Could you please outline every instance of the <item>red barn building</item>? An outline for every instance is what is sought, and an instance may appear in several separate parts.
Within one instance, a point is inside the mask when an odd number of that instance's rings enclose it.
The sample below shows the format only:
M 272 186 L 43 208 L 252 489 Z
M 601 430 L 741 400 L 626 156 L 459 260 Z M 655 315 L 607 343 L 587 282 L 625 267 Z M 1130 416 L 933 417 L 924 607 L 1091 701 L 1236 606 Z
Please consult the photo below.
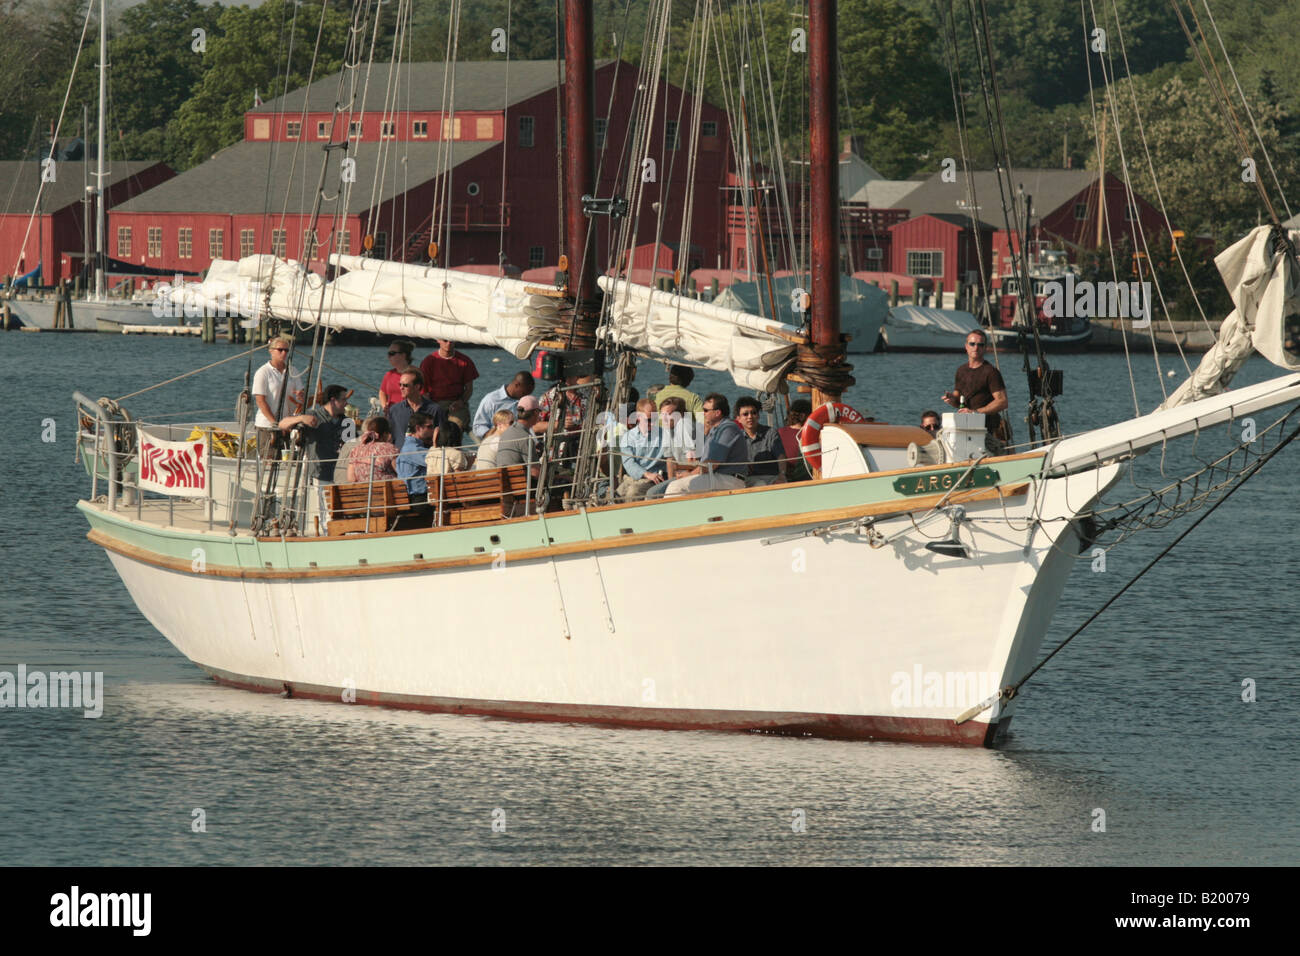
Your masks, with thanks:
M 401 64 L 390 91 L 387 66 L 372 69 L 364 111 L 358 105 L 347 131 L 333 128 L 338 75 L 265 103 L 245 115 L 245 139 L 163 186 L 122 205 L 110 218 L 110 254 L 164 269 L 205 268 L 211 258 L 267 253 L 322 264 L 329 251 L 362 253 L 363 236 L 373 236 L 376 255 L 402 261 L 426 261 L 429 239 L 439 242 L 439 263 L 485 267 L 553 268 L 560 254 L 561 173 L 557 155 L 556 61 L 514 61 L 490 61 L 459 63 L 455 69 L 453 110 L 442 63 Z M 687 172 L 687 132 L 671 119 L 658 123 L 648 152 L 657 165 L 655 180 L 647 183 L 637 240 L 652 241 L 658 228 L 665 243 L 681 235 Z M 694 186 L 698 198 L 688 235 L 706 262 L 720 252 L 723 218 L 720 200 L 729 156 L 727 118 L 722 111 L 703 103 Z M 595 71 L 597 196 L 612 196 L 617 172 L 625 175 L 632 162 L 620 156 L 636 92 L 637 70 L 606 60 Z M 659 92 L 659 117 L 691 116 L 692 99 L 667 83 Z M 343 184 L 336 202 L 324 201 L 313 231 L 312 214 L 324 162 L 326 195 L 333 198 L 344 158 L 354 161 L 355 182 Z M 597 217 L 596 249 L 608 249 L 610 221 Z M 385 110 L 385 92 L 402 108 Z M 661 224 L 651 204 L 660 201 Z
M 1125 239 L 1135 251 L 1143 249 L 1142 240 L 1154 247 L 1157 236 L 1170 230 L 1159 210 L 1139 195 L 1131 194 L 1136 214 L 1128 202 L 1129 193 L 1123 182 L 1108 172 L 1101 181 L 1096 170 L 1032 169 L 1011 169 L 1009 181 L 1031 201 L 1032 240 L 1057 243 L 1072 251 L 1095 248 L 1101 243 L 1117 243 Z M 993 171 L 973 172 L 973 196 L 968 189 L 966 175 L 958 173 L 955 182 L 944 182 L 942 173 L 936 173 L 901 200 L 914 218 L 927 217 L 970 229 L 972 210 L 981 222 L 980 231 L 991 230 L 991 246 L 985 244 L 985 268 L 995 290 L 1001 286 L 1001 277 L 1012 273 L 1012 258 L 1018 248 L 1018 240 L 1007 236 L 997 178 Z M 928 275 L 943 279 L 948 290 L 957 278 L 970 279 L 962 273 L 978 267 L 967 254 L 964 269 L 935 271 L 933 259 L 926 254 L 944 248 L 937 244 L 941 235 L 953 235 L 952 230 L 933 223 L 910 229 L 911 220 L 894 230 L 893 271 L 919 276 Z M 931 271 L 914 273 L 912 266 Z
M 86 255 L 84 226 L 88 210 L 91 225 L 90 242 L 93 257 L 94 231 L 94 205 L 84 204 L 87 183 L 95 183 L 95 162 L 55 160 L 52 170 L 35 160 L 0 162 L 0 183 L 5 184 L 6 204 L 0 215 L 0 282 L 5 275 L 24 275 L 42 265 L 39 284 L 49 286 L 78 275 Z M 110 214 L 112 208 L 176 175 L 169 167 L 158 161 L 114 161 L 106 164 L 105 197 Z M 114 255 L 111 242 L 105 252 Z

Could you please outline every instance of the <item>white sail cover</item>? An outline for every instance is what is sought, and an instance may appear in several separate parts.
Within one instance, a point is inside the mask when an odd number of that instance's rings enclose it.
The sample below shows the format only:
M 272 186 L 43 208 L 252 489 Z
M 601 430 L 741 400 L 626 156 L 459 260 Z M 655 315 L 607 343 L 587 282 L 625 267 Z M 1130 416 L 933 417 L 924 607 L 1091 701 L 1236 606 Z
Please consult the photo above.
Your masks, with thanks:
M 769 319 L 609 277 L 601 277 L 597 283 L 614 299 L 610 315 L 614 336 L 621 344 L 651 358 L 728 372 L 739 387 L 774 392 L 782 376 L 794 364 L 796 347 L 784 335 L 796 336 L 800 329 Z
M 1300 352 L 1287 349 L 1287 319 L 1300 316 L 1300 272 L 1293 258 L 1284 249 L 1272 247 L 1270 226 L 1259 226 L 1217 256 L 1215 261 L 1236 307 L 1222 323 L 1217 342 L 1204 356 L 1192 374 L 1159 408 L 1167 409 L 1223 392 L 1254 349 L 1278 367 L 1292 371 L 1300 369 Z M 1300 232 L 1289 232 L 1293 245 L 1300 237 Z
M 343 255 L 330 257 L 339 274 L 331 282 L 291 261 L 260 254 L 235 261 L 215 259 L 204 281 L 158 290 L 172 308 L 193 316 L 204 312 L 257 319 L 267 316 L 310 324 L 317 320 L 329 327 L 498 347 L 524 359 L 541 339 L 557 337 L 567 323 L 555 298 L 529 293 L 523 280 Z M 795 346 L 780 334 L 795 335 L 799 329 L 772 320 L 615 280 L 600 279 L 601 287 L 615 295 L 613 331 L 618 342 L 649 357 L 729 372 L 740 387 L 772 392 L 795 358 Z
M 222 314 L 260 318 L 265 315 L 307 323 L 320 320 L 325 326 L 423 338 L 444 338 L 463 343 L 498 346 L 522 359 L 554 327 L 556 310 L 553 299 L 529 294 L 521 280 L 343 255 L 331 256 L 331 262 L 342 271 L 332 282 L 292 261 L 262 255 L 237 260 L 214 260 L 204 281 L 169 292 L 170 301 L 187 309 L 210 309 Z

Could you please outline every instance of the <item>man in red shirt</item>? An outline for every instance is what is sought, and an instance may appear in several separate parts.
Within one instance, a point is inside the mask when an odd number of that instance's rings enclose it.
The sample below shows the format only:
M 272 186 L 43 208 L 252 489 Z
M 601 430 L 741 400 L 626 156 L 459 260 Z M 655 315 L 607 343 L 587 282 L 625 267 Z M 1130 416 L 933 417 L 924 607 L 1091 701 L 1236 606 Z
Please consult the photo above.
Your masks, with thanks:
M 380 389 L 380 399 L 382 407 L 386 410 L 391 405 L 404 400 L 400 387 L 400 374 L 405 368 L 410 367 L 414 344 L 405 340 L 396 340 L 390 344 L 387 353 L 391 368 L 383 376 Z M 403 439 L 397 438 L 398 443 Z
M 473 389 L 473 382 L 479 375 L 472 360 L 457 351 L 454 342 L 440 339 L 438 350 L 429 354 L 421 363 L 420 369 L 424 379 L 424 394 L 447 410 L 456 404 L 468 405 Z

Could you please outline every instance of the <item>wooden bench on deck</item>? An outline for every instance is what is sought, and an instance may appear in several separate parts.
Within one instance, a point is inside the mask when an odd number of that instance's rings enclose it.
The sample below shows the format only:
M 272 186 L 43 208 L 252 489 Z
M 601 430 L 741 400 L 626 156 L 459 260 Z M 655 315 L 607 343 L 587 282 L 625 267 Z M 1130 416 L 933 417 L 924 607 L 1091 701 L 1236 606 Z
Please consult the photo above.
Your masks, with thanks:
M 441 526 L 454 526 L 498 520 L 518 514 L 530 513 L 533 509 L 527 506 L 527 496 L 531 487 L 526 465 L 519 464 L 496 469 L 452 473 L 428 478 L 429 504 L 433 512 L 433 523 L 438 524 L 439 501 L 441 497 Z
M 362 482 L 324 485 L 329 516 L 328 531 L 330 535 L 360 532 L 376 533 L 389 530 L 399 517 L 410 512 L 411 504 L 405 481 L 401 479 L 389 479 L 372 483 Z

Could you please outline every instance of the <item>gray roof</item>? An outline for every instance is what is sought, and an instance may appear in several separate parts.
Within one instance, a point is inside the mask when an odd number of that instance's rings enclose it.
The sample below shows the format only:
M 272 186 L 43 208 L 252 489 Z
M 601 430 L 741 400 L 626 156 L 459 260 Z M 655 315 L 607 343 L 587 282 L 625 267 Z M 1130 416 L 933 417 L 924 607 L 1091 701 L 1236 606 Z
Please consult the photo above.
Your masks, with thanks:
M 454 78 L 455 108 L 459 110 L 498 110 L 526 100 L 555 87 L 557 82 L 557 60 L 507 62 L 503 59 L 491 61 L 463 61 L 456 64 Z M 448 79 L 443 62 L 402 63 L 397 69 L 396 105 L 399 110 L 439 111 L 451 105 L 443 101 L 444 81 Z M 391 65 L 384 63 L 371 66 L 367 85 L 364 69 L 358 71 L 357 109 L 376 112 L 384 110 Z M 306 87 L 306 109 L 313 112 L 332 111 L 341 94 L 337 72 Z M 256 114 L 300 112 L 304 109 L 304 87 L 265 102 L 249 111 Z M 606 59 L 595 62 L 598 70 L 615 61 Z
M 0 162 L 0 213 L 29 215 L 35 206 L 42 168 L 38 160 Z M 92 161 L 89 165 L 89 177 L 83 180 L 84 168 L 88 165 L 81 161 L 56 161 L 54 182 L 46 182 L 40 206 L 48 214 L 80 201 L 83 197 L 85 181 L 94 186 L 96 164 Z M 156 160 L 139 161 L 115 161 L 107 163 L 105 189 L 161 164 Z
M 282 211 L 288 192 L 288 214 L 310 214 L 320 173 L 323 151 L 319 145 L 289 142 L 242 142 L 222 150 L 204 163 L 114 208 L 116 212 L 161 212 L 255 214 Z M 443 168 L 439 156 L 443 142 L 391 142 L 385 143 L 353 143 L 346 156 L 356 159 L 356 182 L 350 192 L 347 214 L 361 213 L 371 207 L 372 184 L 380 177 L 383 181 L 375 196 L 376 205 L 439 176 Z M 454 142 L 451 157 L 453 167 L 500 144 L 496 141 Z M 385 176 L 378 177 L 379 152 L 384 147 Z M 326 191 L 333 192 L 338 175 L 327 175 Z M 340 150 L 334 150 L 329 161 L 336 164 L 344 157 Z M 322 208 L 331 213 L 336 210 L 328 203 Z M 404 174 L 400 159 L 407 158 Z
M 879 179 L 868 182 L 850 198 L 851 201 L 864 202 L 874 208 L 907 208 L 905 198 L 922 184 L 914 180 L 891 180 Z
M 1049 215 L 1080 192 L 1096 182 L 1098 177 L 1097 170 L 1013 168 L 1010 172 L 1010 182 L 1013 192 L 1023 185 L 1024 192 L 1032 198 L 1035 217 Z M 943 182 L 942 172 L 936 172 L 905 197 L 903 204 L 913 217 L 924 214 L 969 214 L 966 177 L 959 169 L 956 182 Z M 995 171 L 974 171 L 972 175 L 979 218 L 995 222 L 1002 222 L 1002 203 Z

